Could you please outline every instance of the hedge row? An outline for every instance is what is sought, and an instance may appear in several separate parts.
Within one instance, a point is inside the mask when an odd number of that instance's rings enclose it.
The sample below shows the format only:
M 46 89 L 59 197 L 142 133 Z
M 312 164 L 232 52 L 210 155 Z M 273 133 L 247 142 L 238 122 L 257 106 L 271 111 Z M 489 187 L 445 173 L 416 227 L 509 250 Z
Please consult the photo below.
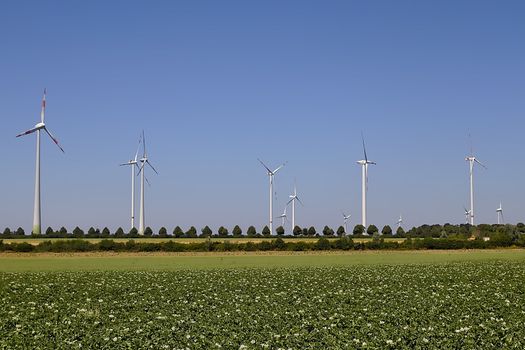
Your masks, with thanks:
M 377 250 L 386 249 L 390 250 L 449 249 L 484 249 L 513 246 L 525 247 L 525 239 L 523 235 L 515 237 L 505 235 L 486 241 L 479 239 L 472 240 L 458 239 L 434 239 L 430 238 L 420 239 L 407 239 L 403 242 L 387 241 L 380 239 L 375 239 L 365 242 L 354 242 L 350 237 L 344 237 L 331 241 L 323 237 L 315 242 L 300 241 L 296 242 L 287 242 L 280 238 L 270 241 L 239 243 L 233 243 L 228 241 L 220 242 L 209 241 L 198 243 L 180 243 L 172 241 L 164 242 L 139 242 L 132 240 L 125 242 L 119 242 L 109 239 L 94 243 L 84 240 L 44 241 L 37 245 L 33 245 L 26 242 L 18 243 L 5 243 L 0 239 L 0 251 L 29 252 L 77 252 L 100 251 L 133 252 L 152 252 L 161 251 L 166 252 L 247 251 L 305 251 L 328 250 Z

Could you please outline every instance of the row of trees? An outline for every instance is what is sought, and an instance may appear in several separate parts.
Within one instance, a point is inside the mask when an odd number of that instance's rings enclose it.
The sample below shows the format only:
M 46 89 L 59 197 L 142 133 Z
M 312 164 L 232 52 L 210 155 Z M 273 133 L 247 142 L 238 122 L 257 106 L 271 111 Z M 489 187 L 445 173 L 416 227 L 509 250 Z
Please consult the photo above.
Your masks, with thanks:
M 445 238 L 449 236 L 474 237 L 489 237 L 497 232 L 516 233 L 525 233 L 525 224 L 519 223 L 515 225 L 495 225 L 481 224 L 477 226 L 472 226 L 468 224 L 456 225 L 447 224 L 443 225 L 423 225 L 419 227 L 414 227 L 406 232 L 402 227 L 398 227 L 395 232 L 389 225 L 385 225 L 380 232 L 376 225 L 371 225 L 366 228 L 360 224 L 354 227 L 351 234 L 355 236 L 370 236 L 381 235 L 386 237 L 391 236 L 416 238 L 420 237 Z M 175 227 L 170 234 L 165 227 L 161 227 L 156 235 L 150 227 L 145 228 L 144 237 L 173 237 L 177 238 L 216 237 L 243 237 L 243 230 L 237 225 L 230 231 L 222 225 L 215 234 L 208 225 L 201 229 L 199 234 L 194 225 L 185 231 L 179 226 Z M 125 233 L 121 227 L 112 233 L 107 227 L 100 229 L 92 227 L 85 232 L 77 226 L 70 232 L 63 226 L 57 231 L 48 226 L 43 236 L 51 238 L 70 237 L 107 238 L 112 236 L 117 237 L 140 237 L 136 227 Z M 326 225 L 319 233 L 314 226 L 302 228 L 296 225 L 292 232 L 293 236 L 311 237 L 320 236 L 332 237 L 345 235 L 345 230 L 343 226 L 338 227 L 336 231 Z M 272 236 L 267 225 L 259 233 L 253 225 L 246 230 L 246 237 L 267 237 Z M 26 237 L 24 230 L 20 227 L 14 231 L 8 228 L 3 231 L 2 238 L 15 238 Z M 277 236 L 285 236 L 286 232 L 284 226 L 279 226 L 276 230 Z

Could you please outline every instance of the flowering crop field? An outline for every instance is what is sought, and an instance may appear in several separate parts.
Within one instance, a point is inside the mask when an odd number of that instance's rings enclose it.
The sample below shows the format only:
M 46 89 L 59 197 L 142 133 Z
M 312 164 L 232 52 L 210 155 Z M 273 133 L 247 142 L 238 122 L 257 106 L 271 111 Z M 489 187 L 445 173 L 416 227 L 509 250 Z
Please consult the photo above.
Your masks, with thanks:
M 0 349 L 270 349 L 419 349 L 436 348 L 459 349 L 525 349 L 525 261 L 489 261 L 484 262 L 459 262 L 440 264 L 379 265 L 266 268 L 194 269 L 175 271 L 93 271 L 0 273 Z

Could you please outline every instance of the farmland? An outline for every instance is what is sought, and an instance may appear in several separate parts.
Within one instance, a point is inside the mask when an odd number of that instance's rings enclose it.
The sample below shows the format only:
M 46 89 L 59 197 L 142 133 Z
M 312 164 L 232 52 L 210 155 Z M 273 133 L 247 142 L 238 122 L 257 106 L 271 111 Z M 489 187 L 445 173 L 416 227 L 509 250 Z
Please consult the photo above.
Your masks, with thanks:
M 108 349 L 152 348 L 157 349 L 216 349 L 395 348 L 525 348 L 525 332 L 521 322 L 525 317 L 525 254 L 521 249 L 460 252 L 372 252 L 337 254 L 239 254 L 162 255 L 134 254 L 36 255 L 31 257 L 3 254 L 0 259 L 0 333 L 0 348 L 19 349 L 70 349 L 75 348 Z M 118 261 L 133 262 L 133 267 L 119 265 Z M 59 267 L 51 268 L 54 260 Z

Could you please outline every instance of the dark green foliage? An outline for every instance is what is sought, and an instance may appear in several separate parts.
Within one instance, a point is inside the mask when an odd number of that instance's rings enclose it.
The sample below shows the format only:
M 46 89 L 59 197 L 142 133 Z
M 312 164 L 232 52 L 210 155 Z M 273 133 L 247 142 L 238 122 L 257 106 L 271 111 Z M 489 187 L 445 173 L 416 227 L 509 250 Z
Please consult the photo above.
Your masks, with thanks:
M 278 236 L 281 236 L 285 234 L 285 230 L 283 226 L 279 226 L 278 228 L 277 226 L 276 232 Z
M 263 236 L 270 236 L 271 234 L 270 230 L 268 226 L 265 226 L 262 231 Z
M 9 228 L 5 228 L 3 232 L 3 235 L 8 236 L 12 234 L 11 229 Z
M 310 236 L 314 236 L 316 235 L 316 231 L 315 227 L 311 226 L 312 227 L 308 228 L 307 235 Z
M 131 237 L 136 237 L 140 236 L 138 234 L 138 230 L 134 227 L 131 229 L 130 230 L 128 235 Z
M 396 231 L 396 235 L 400 237 L 405 237 L 405 233 L 404 229 L 400 226 L 401 227 L 398 227 Z
M 212 233 L 212 231 L 210 227 L 209 226 L 205 226 L 201 231 L 201 237 L 211 237 Z
M 59 231 L 60 234 L 64 236 L 67 235 L 67 229 L 65 227 L 61 227 Z
M 162 237 L 166 237 L 168 236 L 167 231 L 168 230 L 164 227 L 161 227 L 159 230 L 159 236 Z
M 379 230 L 378 229 L 375 225 L 371 224 L 373 225 L 369 225 L 369 227 L 367 229 L 367 234 L 369 235 L 373 235 L 377 233 L 378 233 Z
M 325 226 L 322 231 L 323 235 L 328 236 L 333 236 L 334 234 L 334 230 L 327 226 Z
M 381 232 L 383 235 L 390 236 L 392 235 L 392 229 L 389 225 L 385 225 L 382 230 Z
M 337 230 L 337 235 L 339 236 L 343 236 L 345 233 L 344 227 L 343 226 L 339 226 Z
M 193 226 L 191 226 L 186 233 L 186 237 L 191 238 L 193 238 L 197 237 L 197 229 Z
M 177 238 L 180 238 L 184 236 L 184 232 L 182 230 L 180 226 L 176 226 L 173 231 L 173 236 Z
M 108 237 L 110 236 L 110 232 L 108 228 L 106 227 L 105 226 L 101 233 L 102 237 Z
M 92 227 L 91 226 L 88 230 L 88 234 L 87 232 L 88 237 L 94 237 L 96 234 L 96 232 L 94 228 Z
M 296 225 L 293 230 L 293 234 L 294 236 L 298 236 L 302 234 L 302 229 L 298 226 Z
M 327 238 L 323 237 L 316 242 L 315 249 L 318 250 L 330 250 L 331 248 L 330 242 Z
M 77 226 L 73 231 L 73 236 L 76 237 L 82 237 L 84 234 L 83 230 L 81 229 Z
M 365 231 L 365 229 L 363 225 L 359 224 L 357 224 L 354 228 L 353 230 L 353 234 L 356 235 L 362 235 Z
M 54 230 L 50 227 L 48 227 L 45 232 L 46 235 L 50 235 L 54 234 Z
M 255 236 L 257 232 L 256 231 L 255 227 L 253 226 L 249 226 L 249 228 L 247 230 L 247 234 L 250 238 L 251 237 Z
M 151 236 L 153 235 L 153 231 L 149 226 L 145 228 L 144 232 L 144 236 Z
M 242 235 L 242 229 L 238 226 L 240 225 L 237 225 L 233 228 L 232 233 L 233 235 L 238 237 Z
M 219 227 L 218 231 L 218 235 L 221 237 L 226 237 L 230 234 L 229 233 L 228 229 L 222 226 L 220 227 Z
M 122 228 L 120 226 L 115 232 L 115 237 L 123 237 L 125 234 Z

